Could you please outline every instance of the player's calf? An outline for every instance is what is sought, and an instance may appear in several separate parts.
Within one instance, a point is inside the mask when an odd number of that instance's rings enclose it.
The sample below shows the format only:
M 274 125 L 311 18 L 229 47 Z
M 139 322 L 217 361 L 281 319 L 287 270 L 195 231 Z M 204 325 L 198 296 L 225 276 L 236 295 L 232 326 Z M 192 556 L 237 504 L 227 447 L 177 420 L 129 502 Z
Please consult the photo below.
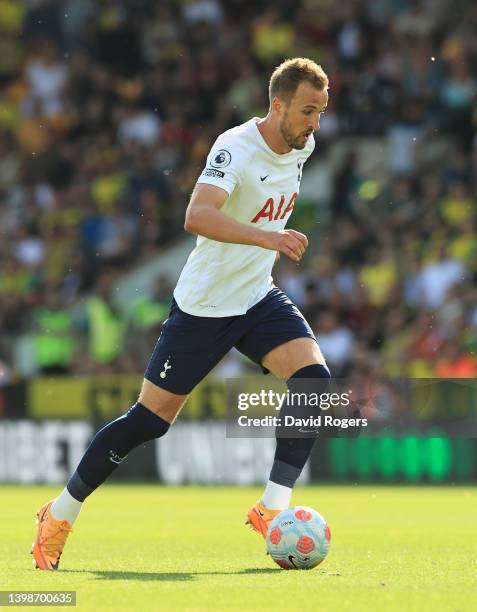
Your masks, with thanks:
M 318 434 L 317 428 L 310 426 L 303 427 L 299 426 L 291 431 L 284 427 L 276 429 L 277 443 L 274 461 L 262 501 L 266 507 L 285 509 L 289 505 L 293 488 L 302 471 L 304 466 L 310 455 Z M 330 376 L 328 368 L 320 364 L 313 364 L 300 369 L 287 382 L 290 393 L 307 394 L 302 385 L 303 379 L 322 379 L 325 384 L 329 384 Z M 280 413 L 281 422 L 285 424 L 287 416 L 296 416 L 297 408 L 292 401 L 283 403 Z M 310 405 L 307 401 L 302 407 L 306 416 L 318 417 L 320 408 L 315 408 L 316 414 L 310 414 Z M 290 437 L 296 434 L 298 437 Z
M 305 464 L 309 457 L 318 434 L 318 430 L 313 427 L 306 428 L 298 427 L 296 433 L 284 426 L 276 429 L 277 443 L 274 461 L 266 488 L 261 500 L 250 509 L 247 515 L 247 521 L 257 532 L 266 537 L 268 525 L 277 513 L 289 506 L 293 488 L 302 471 Z M 290 393 L 304 393 L 303 379 L 322 379 L 325 385 L 329 384 L 330 374 L 326 366 L 319 364 L 314 364 L 299 369 L 287 382 Z M 285 401 L 278 416 L 283 424 L 287 416 L 297 416 L 297 407 L 293 405 L 293 401 Z M 318 416 L 319 410 L 313 416 Z
M 32 552 L 37 567 L 44 570 L 56 569 L 68 535 L 72 530 L 72 526 L 78 515 L 85 499 L 110 476 L 125 458 L 129 452 L 141 444 L 164 435 L 170 427 L 170 422 L 166 420 L 138 401 L 126 414 L 108 424 L 96 433 L 79 464 L 61 494 L 53 501 L 42 507 L 38 513 L 38 533 L 32 548 Z M 184 399 L 177 397 L 177 413 Z M 150 396 L 147 401 L 151 401 Z

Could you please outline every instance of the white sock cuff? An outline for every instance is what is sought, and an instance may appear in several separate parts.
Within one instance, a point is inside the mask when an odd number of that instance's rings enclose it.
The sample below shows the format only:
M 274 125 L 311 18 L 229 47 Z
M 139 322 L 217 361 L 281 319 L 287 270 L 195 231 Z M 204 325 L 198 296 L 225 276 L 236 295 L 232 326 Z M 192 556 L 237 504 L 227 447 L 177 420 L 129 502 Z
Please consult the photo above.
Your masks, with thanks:
M 275 510 L 283 510 L 289 507 L 292 494 L 292 489 L 269 480 L 267 484 L 261 501 L 267 508 Z
M 50 509 L 53 518 L 57 520 L 67 520 L 72 524 L 74 523 L 81 509 L 83 501 L 81 502 L 72 497 L 66 487 L 65 487 L 59 496 L 54 501 Z

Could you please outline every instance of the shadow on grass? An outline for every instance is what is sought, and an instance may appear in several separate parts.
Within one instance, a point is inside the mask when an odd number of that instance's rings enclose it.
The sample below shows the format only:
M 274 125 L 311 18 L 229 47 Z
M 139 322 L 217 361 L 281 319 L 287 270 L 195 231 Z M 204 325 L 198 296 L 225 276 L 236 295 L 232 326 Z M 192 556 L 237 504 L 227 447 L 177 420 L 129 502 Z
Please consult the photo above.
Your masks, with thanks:
M 279 568 L 247 568 L 237 571 L 197 572 L 128 572 L 108 570 L 60 570 L 62 574 L 67 573 L 75 574 L 80 573 L 93 574 L 97 580 L 128 580 L 151 581 L 189 581 L 201 576 L 216 576 L 267 574 L 279 572 Z

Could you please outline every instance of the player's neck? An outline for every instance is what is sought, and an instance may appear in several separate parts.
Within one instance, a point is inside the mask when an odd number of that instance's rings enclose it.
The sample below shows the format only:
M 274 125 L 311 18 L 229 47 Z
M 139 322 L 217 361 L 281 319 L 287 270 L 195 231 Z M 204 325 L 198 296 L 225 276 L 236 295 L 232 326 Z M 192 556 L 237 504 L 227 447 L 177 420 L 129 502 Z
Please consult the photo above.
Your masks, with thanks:
M 266 143 L 271 150 L 278 154 L 284 154 L 289 153 L 292 149 L 284 140 L 280 132 L 279 125 L 276 119 L 269 113 L 266 117 L 257 121 L 257 127 Z

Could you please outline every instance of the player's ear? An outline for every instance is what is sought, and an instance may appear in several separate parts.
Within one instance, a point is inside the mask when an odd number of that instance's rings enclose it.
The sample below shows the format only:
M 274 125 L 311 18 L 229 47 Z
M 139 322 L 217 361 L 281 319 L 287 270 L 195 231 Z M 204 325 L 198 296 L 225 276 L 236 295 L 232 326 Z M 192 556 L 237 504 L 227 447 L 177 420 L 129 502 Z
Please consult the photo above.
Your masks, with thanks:
M 275 96 L 272 100 L 271 106 L 272 110 L 278 113 L 282 112 L 283 106 L 283 101 L 277 96 Z

